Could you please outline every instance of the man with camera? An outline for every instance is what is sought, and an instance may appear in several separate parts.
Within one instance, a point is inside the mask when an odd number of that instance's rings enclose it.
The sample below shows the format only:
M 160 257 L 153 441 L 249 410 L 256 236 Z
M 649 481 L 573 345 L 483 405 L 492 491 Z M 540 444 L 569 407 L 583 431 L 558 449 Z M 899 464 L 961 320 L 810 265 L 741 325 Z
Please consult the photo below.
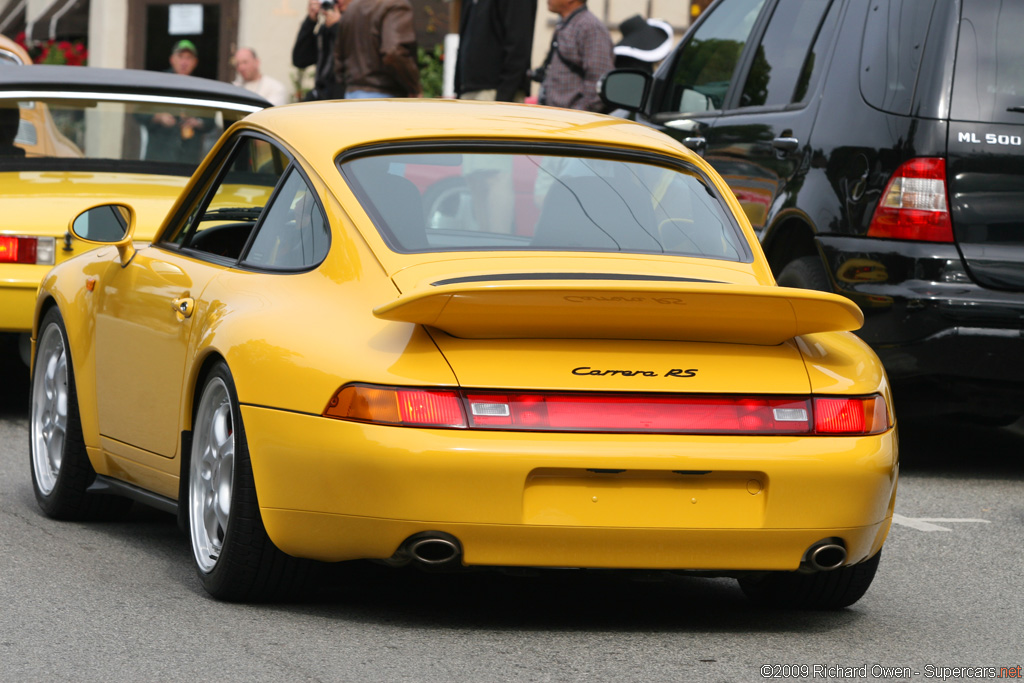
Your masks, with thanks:
M 315 65 L 314 88 L 303 98 L 307 100 L 317 100 L 340 99 L 344 97 L 344 84 L 337 79 L 333 61 L 334 43 L 337 25 L 344 7 L 334 0 L 309 0 L 308 13 L 302 24 L 293 49 L 292 60 L 293 66 L 302 69 Z M 342 5 L 347 4 L 349 0 L 340 0 Z
M 601 77 L 613 68 L 614 58 L 612 39 L 603 22 L 587 9 L 586 0 L 547 0 L 548 9 L 561 17 L 555 29 L 549 51 L 543 65 L 530 73 L 531 78 L 541 83 L 539 102 L 546 105 L 599 112 L 606 110 L 597 90 L 597 84 Z

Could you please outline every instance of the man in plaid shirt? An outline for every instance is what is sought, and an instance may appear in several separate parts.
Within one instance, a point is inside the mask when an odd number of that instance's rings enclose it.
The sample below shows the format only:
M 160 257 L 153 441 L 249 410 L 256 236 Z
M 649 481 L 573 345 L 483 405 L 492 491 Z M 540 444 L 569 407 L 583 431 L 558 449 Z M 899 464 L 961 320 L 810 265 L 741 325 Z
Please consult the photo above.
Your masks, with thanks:
M 612 39 L 603 22 L 587 9 L 586 0 L 547 0 L 548 10 L 561 16 L 555 30 L 550 50 L 543 66 L 537 74 L 541 81 L 540 103 L 553 106 L 593 111 L 604 111 L 605 107 L 597 91 L 597 83 L 602 76 L 612 69 L 614 60 Z

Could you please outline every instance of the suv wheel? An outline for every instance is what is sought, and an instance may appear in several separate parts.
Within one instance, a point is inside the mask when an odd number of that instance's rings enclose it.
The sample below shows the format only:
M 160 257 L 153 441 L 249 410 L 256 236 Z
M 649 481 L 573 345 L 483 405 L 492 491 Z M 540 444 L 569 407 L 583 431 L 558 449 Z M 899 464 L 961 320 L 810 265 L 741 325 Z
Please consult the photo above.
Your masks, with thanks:
M 812 255 L 802 257 L 792 261 L 785 266 L 776 280 L 779 286 L 808 289 L 828 292 L 832 291 L 831 282 L 819 258 Z

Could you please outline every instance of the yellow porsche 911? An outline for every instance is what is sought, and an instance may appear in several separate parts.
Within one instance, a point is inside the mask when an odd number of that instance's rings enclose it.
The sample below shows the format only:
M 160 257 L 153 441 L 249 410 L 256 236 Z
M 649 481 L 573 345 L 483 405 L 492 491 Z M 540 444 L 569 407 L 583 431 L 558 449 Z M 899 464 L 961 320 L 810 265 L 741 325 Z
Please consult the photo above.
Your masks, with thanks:
M 772 604 L 835 609 L 859 600 L 872 581 L 891 520 L 898 473 L 897 441 L 887 377 L 872 351 L 849 332 L 863 322 L 857 305 L 832 294 L 778 287 L 737 200 L 710 167 L 675 141 L 639 124 L 595 114 L 525 105 L 413 100 L 364 100 L 291 105 L 253 113 L 227 130 L 187 185 L 151 245 L 132 244 L 136 212 L 126 201 L 92 207 L 71 220 L 76 237 L 101 247 L 57 265 L 43 281 L 36 304 L 30 428 L 32 478 L 44 513 L 65 520 L 114 515 L 136 500 L 175 513 L 188 533 L 200 581 L 214 597 L 241 601 L 279 595 L 301 582 L 311 561 L 375 560 L 455 568 L 470 566 L 653 569 L 735 576 L 749 597 Z

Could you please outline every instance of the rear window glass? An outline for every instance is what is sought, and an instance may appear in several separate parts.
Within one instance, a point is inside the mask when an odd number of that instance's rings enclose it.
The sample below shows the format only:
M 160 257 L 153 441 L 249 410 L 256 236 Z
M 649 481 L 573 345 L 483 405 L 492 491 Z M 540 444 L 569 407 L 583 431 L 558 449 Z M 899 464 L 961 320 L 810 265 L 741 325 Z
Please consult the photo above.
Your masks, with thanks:
M 872 0 L 869 5 L 861 56 L 860 86 L 863 97 L 873 107 L 891 113 L 905 115 L 910 113 L 935 0 Z
M 487 152 L 445 153 L 382 154 L 344 161 L 340 169 L 388 245 L 398 252 L 451 251 L 552 251 L 662 253 L 749 262 L 751 254 L 737 223 L 710 184 L 695 171 L 629 160 L 592 157 Z
M 951 117 L 956 120 L 1024 124 L 1024 42 L 1021 38 L 1020 29 L 1024 24 L 1024 4 L 1017 0 L 964 0 L 956 59 Z

